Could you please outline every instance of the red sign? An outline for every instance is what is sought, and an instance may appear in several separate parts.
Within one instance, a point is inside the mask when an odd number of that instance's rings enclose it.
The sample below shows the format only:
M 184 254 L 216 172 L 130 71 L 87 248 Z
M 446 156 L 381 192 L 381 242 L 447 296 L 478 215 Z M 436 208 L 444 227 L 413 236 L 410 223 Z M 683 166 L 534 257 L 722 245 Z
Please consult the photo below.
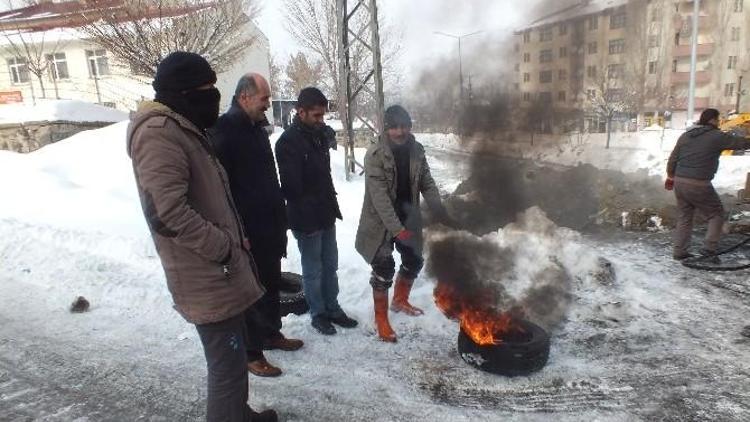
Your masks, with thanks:
M 23 97 L 21 91 L 6 91 L 4 92 L 0 91 L 0 104 L 20 103 L 23 102 Z

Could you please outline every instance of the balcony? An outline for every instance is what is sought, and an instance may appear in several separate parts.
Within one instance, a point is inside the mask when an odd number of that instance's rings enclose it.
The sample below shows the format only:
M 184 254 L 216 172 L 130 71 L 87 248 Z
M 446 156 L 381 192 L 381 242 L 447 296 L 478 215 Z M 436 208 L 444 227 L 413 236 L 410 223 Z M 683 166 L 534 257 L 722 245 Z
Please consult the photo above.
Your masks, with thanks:
M 691 45 L 679 45 L 674 47 L 673 54 L 674 57 L 685 57 L 691 55 Z M 699 44 L 697 47 L 697 56 L 705 56 L 713 54 L 714 48 L 714 43 L 707 43 L 705 44 Z
M 675 98 L 672 104 L 672 110 L 687 110 L 688 102 L 688 97 L 682 98 Z M 700 110 L 705 109 L 709 107 L 710 99 L 707 97 L 697 97 L 694 99 L 695 109 Z
M 690 72 L 673 72 L 671 79 L 672 84 L 688 83 L 690 78 Z M 696 83 L 699 84 L 703 83 L 707 83 L 711 81 L 711 73 L 707 71 L 696 71 Z

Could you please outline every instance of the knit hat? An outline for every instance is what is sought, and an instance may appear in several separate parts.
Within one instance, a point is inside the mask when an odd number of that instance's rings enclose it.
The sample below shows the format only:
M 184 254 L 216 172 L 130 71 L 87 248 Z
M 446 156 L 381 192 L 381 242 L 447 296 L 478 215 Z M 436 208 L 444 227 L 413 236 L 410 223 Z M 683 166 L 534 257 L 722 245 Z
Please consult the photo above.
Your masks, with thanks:
M 384 119 L 384 125 L 386 129 L 398 127 L 406 127 L 411 128 L 413 123 L 409 114 L 402 106 L 398 105 L 394 105 L 385 110 Z
M 155 91 L 165 91 L 178 92 L 190 90 L 203 85 L 216 83 L 217 79 L 216 74 L 212 69 L 210 65 L 205 58 L 197 54 L 188 52 L 178 51 L 170 54 L 159 63 L 154 80 L 152 85 Z

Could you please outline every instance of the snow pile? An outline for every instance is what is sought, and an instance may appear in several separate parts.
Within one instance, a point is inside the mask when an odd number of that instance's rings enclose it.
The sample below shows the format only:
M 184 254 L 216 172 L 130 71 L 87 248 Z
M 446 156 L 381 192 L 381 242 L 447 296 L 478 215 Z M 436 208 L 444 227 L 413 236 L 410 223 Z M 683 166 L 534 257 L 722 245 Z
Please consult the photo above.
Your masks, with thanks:
M 118 110 L 96 104 L 75 100 L 37 100 L 36 106 L 22 103 L 14 104 L 0 104 L 0 124 L 6 124 L 32 122 L 53 121 L 94 122 L 119 122 L 128 119 L 128 114 Z
M 458 135 L 450 133 L 448 134 L 424 133 L 416 133 L 415 137 L 418 142 L 422 143 L 425 147 L 450 151 L 464 151 L 465 149 L 461 143 L 461 139 Z

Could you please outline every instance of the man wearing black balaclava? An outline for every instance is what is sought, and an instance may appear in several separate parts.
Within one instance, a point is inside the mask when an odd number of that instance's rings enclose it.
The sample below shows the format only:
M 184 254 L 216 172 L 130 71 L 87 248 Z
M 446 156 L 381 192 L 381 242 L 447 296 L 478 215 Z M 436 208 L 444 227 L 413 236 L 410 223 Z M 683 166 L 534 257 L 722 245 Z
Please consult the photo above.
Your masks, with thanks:
M 247 357 L 245 352 L 246 328 L 243 314 L 263 293 L 241 223 L 231 196 L 229 184 L 204 133 L 218 118 L 220 94 L 214 86 L 216 75 L 207 61 L 199 55 L 185 52 L 176 52 L 169 55 L 159 64 L 153 84 L 156 94 L 155 101 L 143 102 L 129 124 L 127 136 L 127 145 L 144 214 L 162 264 L 175 309 L 189 322 L 195 325 L 203 346 L 208 368 L 207 421 L 277 421 L 276 411 L 269 410 L 257 414 L 248 405 Z

